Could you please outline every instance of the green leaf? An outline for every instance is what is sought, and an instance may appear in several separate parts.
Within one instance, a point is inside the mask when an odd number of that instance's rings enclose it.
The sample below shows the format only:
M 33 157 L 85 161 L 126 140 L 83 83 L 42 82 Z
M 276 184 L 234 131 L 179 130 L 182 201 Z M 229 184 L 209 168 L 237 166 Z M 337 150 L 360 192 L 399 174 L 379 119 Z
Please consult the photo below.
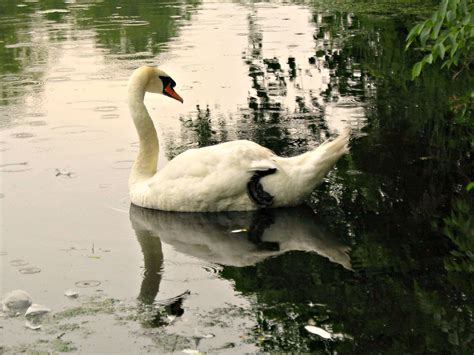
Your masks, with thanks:
M 456 52 L 452 59 L 453 62 L 456 67 L 459 64 L 460 52 Z
M 424 62 L 430 64 L 432 64 L 433 60 L 433 54 L 429 53 L 431 54 L 426 55 L 423 59 Z
M 439 9 L 439 13 L 441 20 L 443 20 L 445 16 L 447 8 L 448 2 L 448 0 L 443 0 L 440 5 Z
M 448 37 L 450 41 L 453 46 L 456 44 L 457 36 L 458 36 L 458 32 L 453 32 L 449 34 Z
M 407 39 L 412 39 L 417 36 L 419 35 L 425 24 L 426 23 L 419 23 L 411 29 L 407 37 Z
M 471 17 L 469 13 L 468 14 L 467 13 L 462 21 L 462 25 L 464 26 L 468 25 L 471 21 Z
M 467 192 L 468 191 L 472 191 L 470 190 L 474 189 L 474 182 L 470 182 L 466 187 Z
M 455 43 L 452 47 L 450 53 L 451 58 L 453 58 L 453 57 L 457 50 L 459 46 L 459 43 Z
M 420 37 L 421 45 L 424 46 L 426 45 L 426 42 L 429 36 L 431 29 L 430 27 L 425 27 L 427 28 L 424 28 L 420 35 Z
M 412 69 L 412 80 L 419 76 L 421 72 L 423 66 L 423 62 L 421 61 L 415 64 Z
M 443 43 L 439 43 L 439 54 L 441 59 L 444 59 L 445 53 L 446 50 L 444 45 Z
M 449 11 L 448 11 L 446 15 L 446 20 L 447 18 L 448 23 L 450 23 L 454 21 L 456 17 L 456 12 L 455 10 L 451 10 Z
M 431 34 L 431 38 L 433 39 L 437 39 L 443 22 L 444 21 L 440 20 L 435 25 Z
M 446 50 L 444 45 L 442 44 L 444 43 L 437 43 L 434 47 L 432 51 L 434 58 L 432 59 L 436 59 L 437 55 L 438 56 L 442 59 L 444 59 L 445 53 Z

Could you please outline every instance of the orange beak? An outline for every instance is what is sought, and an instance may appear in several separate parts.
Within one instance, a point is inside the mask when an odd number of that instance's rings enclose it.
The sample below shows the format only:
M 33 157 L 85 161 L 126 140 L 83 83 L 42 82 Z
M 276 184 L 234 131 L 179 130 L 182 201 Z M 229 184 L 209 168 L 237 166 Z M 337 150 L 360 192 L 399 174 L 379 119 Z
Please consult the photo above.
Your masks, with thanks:
M 180 96 L 180 95 L 175 92 L 173 88 L 169 85 L 164 89 L 165 94 L 170 97 L 174 99 L 183 103 L 183 99 Z

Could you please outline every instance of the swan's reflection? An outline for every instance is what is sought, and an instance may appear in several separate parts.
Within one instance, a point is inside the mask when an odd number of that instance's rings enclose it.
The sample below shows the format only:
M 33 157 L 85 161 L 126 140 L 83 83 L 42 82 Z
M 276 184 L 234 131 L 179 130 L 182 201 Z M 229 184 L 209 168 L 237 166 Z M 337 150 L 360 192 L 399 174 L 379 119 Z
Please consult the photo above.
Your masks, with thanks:
M 138 298 L 143 308 L 141 312 L 149 315 L 144 323 L 148 326 L 156 327 L 166 324 L 166 318 L 180 317 L 183 313 L 182 303 L 189 291 L 167 300 L 155 301 L 161 281 L 163 262 L 162 241 L 172 246 L 179 252 L 218 264 L 242 267 L 256 264 L 269 257 L 278 255 L 293 250 L 314 252 L 350 270 L 349 248 L 315 223 L 313 211 L 307 206 L 301 206 L 296 208 L 276 209 L 245 212 L 195 213 L 166 212 L 142 208 L 131 204 L 130 219 L 143 253 L 145 270 L 143 280 Z
M 172 246 L 178 251 L 217 264 L 243 267 L 256 264 L 269 257 L 278 255 L 293 250 L 314 252 L 350 270 L 349 248 L 332 235 L 316 224 L 313 211 L 307 206 L 293 208 L 264 210 L 249 212 L 191 213 L 167 212 L 142 208 L 132 205 L 130 209 L 131 221 L 144 255 L 146 270 L 140 297 L 150 300 L 158 291 L 159 273 L 163 258 L 160 240 Z

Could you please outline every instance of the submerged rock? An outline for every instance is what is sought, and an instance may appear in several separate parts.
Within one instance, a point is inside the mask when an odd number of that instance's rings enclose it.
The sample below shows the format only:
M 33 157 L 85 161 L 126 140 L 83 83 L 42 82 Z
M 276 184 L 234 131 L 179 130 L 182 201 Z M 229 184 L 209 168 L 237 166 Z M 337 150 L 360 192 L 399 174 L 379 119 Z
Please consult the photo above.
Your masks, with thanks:
M 2 301 L 3 307 L 3 311 L 10 314 L 15 314 L 23 311 L 29 307 L 32 303 L 32 299 L 29 294 L 22 290 L 15 290 L 10 292 L 6 295 Z

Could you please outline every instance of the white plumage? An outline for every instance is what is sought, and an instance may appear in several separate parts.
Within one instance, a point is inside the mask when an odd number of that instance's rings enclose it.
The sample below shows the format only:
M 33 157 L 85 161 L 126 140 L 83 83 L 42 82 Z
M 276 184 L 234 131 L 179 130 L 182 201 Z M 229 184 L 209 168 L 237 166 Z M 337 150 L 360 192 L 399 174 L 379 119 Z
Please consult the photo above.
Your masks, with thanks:
M 203 212 L 210 211 L 236 211 L 253 210 L 264 207 L 274 207 L 291 206 L 301 203 L 321 181 L 337 161 L 347 150 L 349 132 L 344 133 L 332 141 L 324 143 L 316 149 L 295 157 L 287 158 L 277 156 L 270 150 L 250 141 L 240 140 L 197 149 L 191 149 L 175 157 L 160 171 L 156 172 L 159 145 L 155 128 L 143 102 L 145 91 L 163 94 L 182 101 L 174 91 L 174 81 L 165 73 L 157 68 L 141 67 L 132 74 L 129 83 L 129 106 L 139 137 L 140 145 L 137 159 L 132 168 L 129 183 L 130 198 L 133 204 L 143 207 L 171 211 Z

